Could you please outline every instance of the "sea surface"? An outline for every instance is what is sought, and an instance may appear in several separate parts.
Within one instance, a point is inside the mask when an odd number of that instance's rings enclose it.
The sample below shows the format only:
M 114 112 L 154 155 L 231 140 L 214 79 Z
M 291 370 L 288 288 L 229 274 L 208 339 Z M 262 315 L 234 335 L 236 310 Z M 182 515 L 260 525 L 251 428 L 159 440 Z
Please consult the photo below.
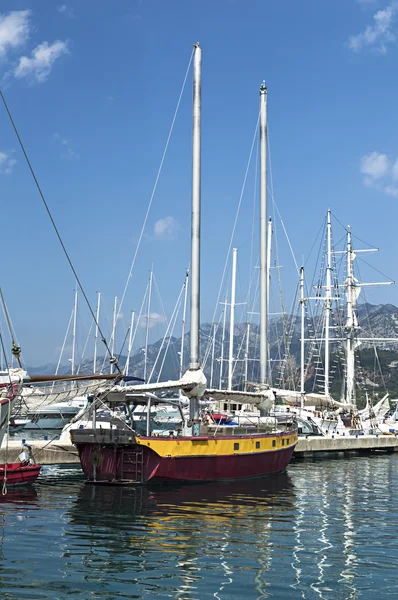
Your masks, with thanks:
M 398 598 L 398 455 L 377 455 L 346 459 L 327 459 L 291 464 L 286 474 L 250 482 L 146 488 L 86 485 L 78 468 L 45 467 L 35 487 L 8 491 L 7 495 L 0 497 L 0 596 L 2 600 L 71 599 L 75 600 L 152 599 L 204 600 L 208 598 L 244 600 L 266 598 L 291 599 L 370 599 Z

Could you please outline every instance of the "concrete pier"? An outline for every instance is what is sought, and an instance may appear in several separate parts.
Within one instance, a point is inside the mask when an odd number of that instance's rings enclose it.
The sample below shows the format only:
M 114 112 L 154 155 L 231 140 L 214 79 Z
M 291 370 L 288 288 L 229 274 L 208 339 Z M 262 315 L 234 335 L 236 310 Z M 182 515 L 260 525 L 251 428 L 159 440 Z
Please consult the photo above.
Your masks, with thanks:
M 64 464 L 80 464 L 77 449 L 69 442 L 60 442 L 56 440 L 52 441 L 36 440 L 31 441 L 27 440 L 27 444 L 31 446 L 35 460 L 41 465 Z M 21 440 L 8 440 L 8 446 L 5 440 L 0 448 L 0 463 L 9 463 L 18 461 L 18 456 L 23 449 Z
M 338 453 L 342 452 L 345 454 L 353 453 L 392 452 L 398 451 L 398 438 L 394 435 L 358 435 L 358 437 L 354 436 L 327 436 L 323 437 L 319 436 L 309 436 L 305 438 L 299 438 L 298 442 L 295 449 L 294 456 L 298 458 L 310 458 L 318 455 L 321 453 Z
M 334 454 L 343 453 L 347 455 L 358 453 L 385 452 L 398 452 L 398 437 L 392 435 L 378 436 L 365 435 L 357 437 L 349 436 L 330 437 L 312 436 L 305 438 L 299 438 L 294 454 L 295 458 L 306 458 L 321 457 L 323 453 Z M 38 463 L 43 465 L 60 464 L 79 464 L 78 452 L 71 442 L 34 440 L 26 442 L 33 447 L 34 456 Z M 23 448 L 20 440 L 9 440 L 7 445 L 5 440 L 0 450 L 0 463 L 15 462 Z

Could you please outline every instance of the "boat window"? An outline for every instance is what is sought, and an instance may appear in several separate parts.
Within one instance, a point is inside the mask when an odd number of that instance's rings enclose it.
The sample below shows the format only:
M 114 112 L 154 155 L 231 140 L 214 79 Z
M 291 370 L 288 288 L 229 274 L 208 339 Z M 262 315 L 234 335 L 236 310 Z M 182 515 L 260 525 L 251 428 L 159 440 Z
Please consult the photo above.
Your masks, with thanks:
M 260 443 L 258 440 L 256 443 L 256 449 L 259 449 L 260 447 Z
M 285 440 L 283 438 L 282 440 L 282 446 L 286 445 L 285 444 Z
M 234 450 L 239 450 L 239 443 L 234 443 Z
M 289 439 L 286 440 L 287 445 L 289 445 Z
M 272 440 L 272 446 L 275 447 L 276 445 L 276 440 Z

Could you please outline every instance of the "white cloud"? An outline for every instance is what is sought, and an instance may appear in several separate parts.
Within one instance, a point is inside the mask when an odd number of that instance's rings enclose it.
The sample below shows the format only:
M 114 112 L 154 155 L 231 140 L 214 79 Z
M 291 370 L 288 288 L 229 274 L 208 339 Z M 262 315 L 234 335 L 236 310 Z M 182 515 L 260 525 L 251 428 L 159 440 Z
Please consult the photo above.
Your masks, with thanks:
M 57 6 L 57 8 L 58 12 L 70 18 L 74 17 L 74 13 L 72 8 L 69 6 L 65 4 L 64 4 Z
M 68 53 L 68 47 L 67 42 L 58 40 L 51 45 L 46 41 L 38 45 L 32 52 L 30 57 L 24 56 L 20 57 L 18 63 L 13 72 L 14 76 L 17 78 L 26 78 L 34 80 L 39 83 L 44 82 L 47 78 L 55 61 L 63 54 Z
M 79 154 L 74 151 L 71 141 L 66 138 L 63 138 L 57 131 L 54 135 L 54 139 L 58 141 L 61 145 L 63 150 L 60 156 L 63 158 L 71 159 L 75 158 L 79 158 Z
M 371 47 L 381 54 L 385 54 L 387 51 L 387 44 L 394 42 L 396 38 L 392 31 L 392 26 L 396 9 L 397 8 L 395 2 L 389 4 L 385 9 L 379 10 L 373 15 L 373 25 L 368 25 L 363 32 L 349 38 L 348 45 L 353 51 L 358 52 L 367 47 Z
M 175 218 L 170 215 L 155 222 L 154 227 L 154 234 L 156 239 L 163 240 L 170 240 L 174 239 L 180 227 L 178 222 Z
M 0 152 L 0 172 L 3 173 L 7 174 L 11 174 L 13 168 L 17 161 L 16 160 L 11 158 L 9 153 L 4 152 Z
M 8 50 L 17 48 L 23 45 L 26 41 L 30 32 L 30 22 L 29 22 L 31 11 L 29 10 L 24 10 L 22 11 L 13 11 L 7 14 L 0 14 L 0 56 L 4 57 Z
M 162 315 L 156 312 L 152 312 L 151 314 L 150 312 L 149 324 L 149 328 L 152 328 L 159 324 L 162 324 L 166 322 L 166 318 Z M 145 328 L 146 328 L 147 324 L 147 315 L 142 315 L 140 318 L 139 323 L 140 327 Z
M 375 151 L 366 155 L 361 158 L 360 167 L 360 172 L 365 175 L 372 180 L 376 180 L 386 175 L 390 167 L 390 163 L 387 155 L 379 153 Z
M 375 151 L 363 156 L 360 161 L 360 171 L 364 176 L 363 182 L 367 187 L 371 187 L 394 197 L 398 197 L 398 186 L 396 182 L 398 181 L 398 157 L 394 160 L 390 159 L 387 155 Z

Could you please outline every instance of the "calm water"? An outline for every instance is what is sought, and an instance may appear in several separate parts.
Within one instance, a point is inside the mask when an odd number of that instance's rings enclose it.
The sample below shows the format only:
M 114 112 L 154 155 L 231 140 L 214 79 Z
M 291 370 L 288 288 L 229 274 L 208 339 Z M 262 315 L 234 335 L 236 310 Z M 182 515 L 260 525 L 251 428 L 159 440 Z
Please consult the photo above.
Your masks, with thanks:
M 0 599 L 69 599 L 73 600 L 131 598 L 171 598 L 180 600 L 273 598 L 288 599 L 378 599 L 398 597 L 398 535 L 398 455 L 292 464 L 285 475 L 243 484 L 225 484 L 145 489 L 85 486 L 78 469 L 46 468 L 34 489 L 12 492 L 0 500 Z

